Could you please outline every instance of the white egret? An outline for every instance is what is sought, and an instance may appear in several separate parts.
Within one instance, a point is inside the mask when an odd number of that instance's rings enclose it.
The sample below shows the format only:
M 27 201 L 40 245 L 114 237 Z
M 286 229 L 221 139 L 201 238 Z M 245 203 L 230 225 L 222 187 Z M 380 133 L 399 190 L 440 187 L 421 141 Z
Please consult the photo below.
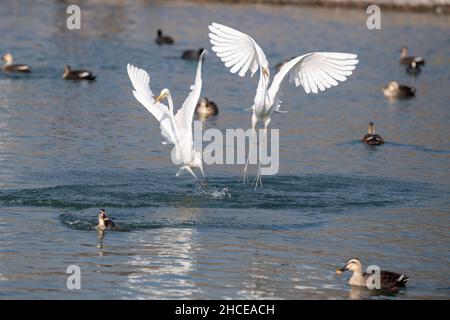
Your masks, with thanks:
M 249 152 L 241 178 L 246 182 L 249 158 L 253 143 L 256 136 L 256 125 L 259 121 L 264 123 L 263 139 L 266 135 L 267 129 L 271 121 L 272 112 L 280 112 L 280 86 L 284 78 L 289 74 L 289 82 L 294 82 L 296 86 L 302 85 L 306 93 L 317 93 L 333 86 L 338 85 L 338 81 L 345 81 L 355 68 L 358 62 L 356 54 L 329 52 L 313 52 L 296 57 L 285 63 L 274 77 L 269 88 L 270 74 L 267 60 L 263 51 L 253 38 L 242 32 L 218 23 L 212 23 L 209 27 L 209 36 L 213 51 L 224 63 L 231 73 L 238 73 L 240 77 L 244 77 L 249 69 L 252 77 L 259 69 L 260 76 L 253 105 L 251 106 L 252 114 L 252 133 Z M 258 171 L 255 181 L 255 187 L 261 183 L 261 166 L 259 161 Z
M 173 144 L 172 158 L 173 162 L 182 165 L 175 176 L 179 176 L 184 171 L 189 172 L 201 186 L 206 191 L 206 184 L 201 181 L 193 171 L 194 168 L 199 168 L 204 178 L 204 173 L 202 163 L 202 153 L 195 150 L 193 141 L 192 124 L 195 109 L 201 93 L 202 85 L 201 73 L 202 61 L 205 51 L 199 57 L 194 85 L 191 87 L 191 91 L 180 109 L 174 114 L 174 109 L 173 102 L 170 91 L 166 88 L 161 91 L 158 97 L 154 98 L 153 94 L 150 88 L 150 77 L 147 72 L 130 64 L 127 65 L 128 74 L 134 88 L 133 95 L 160 123 L 161 134 L 163 138 L 163 144 Z M 167 97 L 169 107 L 160 102 Z

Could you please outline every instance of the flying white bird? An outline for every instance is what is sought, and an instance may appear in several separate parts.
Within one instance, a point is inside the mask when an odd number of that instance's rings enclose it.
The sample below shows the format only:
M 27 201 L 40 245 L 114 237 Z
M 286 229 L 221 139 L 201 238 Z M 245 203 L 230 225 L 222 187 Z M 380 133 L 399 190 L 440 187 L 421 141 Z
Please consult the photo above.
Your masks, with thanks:
M 256 133 L 256 124 L 261 121 L 264 125 L 263 138 L 265 138 L 273 111 L 280 112 L 280 85 L 288 74 L 290 82 L 294 82 L 296 86 L 302 85 L 306 93 L 317 93 L 333 86 L 338 85 L 338 81 L 345 81 L 355 68 L 358 62 L 356 54 L 328 52 L 314 52 L 296 57 L 285 63 L 274 77 L 269 88 L 270 74 L 266 57 L 261 48 L 252 37 L 235 29 L 214 22 L 209 27 L 209 36 L 213 51 L 224 63 L 231 73 L 238 73 L 240 77 L 244 77 L 249 70 L 252 76 L 259 70 L 259 80 L 252 108 L 252 134 L 249 152 L 241 178 L 246 182 L 249 159 Z M 261 183 L 261 168 L 259 163 L 257 175 L 255 179 L 255 187 Z
M 195 168 L 199 168 L 204 178 L 204 173 L 202 163 L 202 153 L 195 150 L 193 141 L 192 124 L 195 109 L 199 99 L 202 87 L 201 71 L 202 61 L 205 51 L 203 51 L 199 58 L 194 85 L 191 87 L 191 91 L 180 109 L 174 114 L 174 109 L 173 102 L 170 91 L 166 88 L 161 91 L 158 97 L 155 98 L 149 86 L 150 80 L 149 74 L 145 71 L 130 64 L 127 65 L 128 74 L 134 88 L 133 95 L 160 123 L 161 134 L 163 138 L 163 144 L 173 144 L 172 161 L 181 166 L 176 175 L 177 177 L 184 171 L 190 172 L 205 191 L 207 185 L 197 177 L 193 170 Z M 161 101 L 166 98 L 169 106 L 164 105 Z

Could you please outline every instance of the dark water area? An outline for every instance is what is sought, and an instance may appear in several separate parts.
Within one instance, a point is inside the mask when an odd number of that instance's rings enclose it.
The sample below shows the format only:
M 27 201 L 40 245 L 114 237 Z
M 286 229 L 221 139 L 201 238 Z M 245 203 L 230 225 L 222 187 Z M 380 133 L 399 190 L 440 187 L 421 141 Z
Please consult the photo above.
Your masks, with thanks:
M 27 299 L 182 299 L 271 298 L 294 299 L 449 299 L 450 293 L 449 265 L 450 185 L 449 81 L 450 77 L 450 21 L 447 15 L 382 12 L 382 30 L 367 30 L 365 11 L 281 6 L 149 1 L 80 1 L 83 28 L 76 32 L 66 29 L 66 1 L 6 1 L 0 7 L 1 53 L 12 51 L 18 63 L 30 64 L 34 72 L 23 76 L 0 72 L 0 299 L 20 298 Z M 280 166 L 278 175 L 263 177 L 263 188 L 256 190 L 239 182 L 242 165 L 213 165 L 204 167 L 212 194 L 203 194 L 189 175 L 175 176 L 178 168 L 170 162 L 170 148 L 161 144 L 159 126 L 153 117 L 133 98 L 125 64 L 134 63 L 150 72 L 154 93 L 165 87 L 170 88 L 177 107 L 183 102 L 194 79 L 196 63 L 179 59 L 183 50 L 209 46 L 207 27 L 214 20 L 247 32 L 263 47 L 272 68 L 283 59 L 313 51 L 340 51 L 357 53 L 360 61 L 353 75 L 346 82 L 319 95 L 309 95 L 289 84 L 284 84 L 283 109 L 289 113 L 273 115 L 271 127 L 280 129 Z M 258 79 L 240 78 L 229 73 L 211 51 L 204 59 L 202 95 L 213 99 L 220 108 L 219 116 L 206 122 L 206 128 L 249 128 L 251 115 L 243 110 L 251 105 Z M 365 266 L 376 263 L 383 269 L 406 273 L 412 278 L 405 289 L 391 296 L 378 296 L 347 285 L 348 276 L 334 273 L 350 257 L 359 257 Z M 409 77 L 398 63 L 399 50 L 404 45 L 428 60 L 418 78 Z M 417 87 L 417 97 L 404 101 L 387 101 L 380 89 L 390 80 Z M 61 79 L 64 65 L 94 71 L 98 81 L 78 83 Z M 98 209 L 105 207 L 120 229 L 100 235 L 95 229 Z M 387 142 L 382 146 L 370 148 L 360 142 L 369 121 L 374 121 L 378 132 Z M 81 290 L 67 290 L 67 266 L 78 265 L 81 270 Z M 154 42 L 158 27 L 175 38 L 175 45 L 158 47 Z

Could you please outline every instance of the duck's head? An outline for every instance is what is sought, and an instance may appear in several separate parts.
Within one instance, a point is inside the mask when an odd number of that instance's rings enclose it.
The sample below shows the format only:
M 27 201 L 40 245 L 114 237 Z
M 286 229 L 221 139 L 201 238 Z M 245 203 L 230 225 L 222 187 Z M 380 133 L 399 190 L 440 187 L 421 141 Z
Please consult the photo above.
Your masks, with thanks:
M 370 122 L 368 128 L 368 134 L 372 134 L 371 135 L 375 134 L 375 132 L 374 123 L 372 122 Z
M 157 35 L 160 39 L 162 36 L 162 31 L 163 30 L 159 29 L 157 31 Z
M 399 85 L 398 82 L 394 81 L 390 81 L 385 88 L 386 89 L 388 89 L 390 91 L 397 91 L 399 89 Z
M 208 118 L 210 116 L 219 114 L 218 113 L 218 109 L 215 103 L 211 101 L 205 97 L 203 97 L 200 101 L 198 105 L 197 104 L 196 112 L 204 119 Z
M 108 218 L 107 214 L 105 209 L 100 209 L 99 214 L 98 212 L 98 217 L 99 221 L 103 221 Z
M 348 270 L 355 272 L 362 272 L 362 265 L 360 261 L 358 259 L 352 258 L 351 260 L 350 258 L 342 268 L 336 270 L 336 273 L 340 274 Z
M 408 54 L 408 48 L 406 47 L 402 47 L 401 50 L 401 57 L 406 57 Z
M 158 102 L 159 102 L 167 97 L 170 93 L 169 89 L 165 88 L 163 89 L 162 89 L 159 95 L 155 99 L 155 103 Z
M 2 56 L 2 60 L 5 61 L 6 64 L 12 63 L 13 61 L 13 55 L 11 53 L 7 53 Z
M 63 74 L 63 78 L 65 78 L 71 71 L 71 67 L 69 65 L 65 65 Z

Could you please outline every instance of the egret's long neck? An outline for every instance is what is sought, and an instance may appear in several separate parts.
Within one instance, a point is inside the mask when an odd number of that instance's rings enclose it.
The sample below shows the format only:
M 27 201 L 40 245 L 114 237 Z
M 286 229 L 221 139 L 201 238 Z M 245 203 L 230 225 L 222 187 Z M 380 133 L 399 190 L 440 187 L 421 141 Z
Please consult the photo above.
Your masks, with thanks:
M 174 115 L 174 110 L 173 101 L 169 90 L 169 92 L 167 96 L 167 98 L 169 106 L 169 112 L 172 122 L 177 140 L 178 142 L 179 140 L 179 138 L 178 131 Z

